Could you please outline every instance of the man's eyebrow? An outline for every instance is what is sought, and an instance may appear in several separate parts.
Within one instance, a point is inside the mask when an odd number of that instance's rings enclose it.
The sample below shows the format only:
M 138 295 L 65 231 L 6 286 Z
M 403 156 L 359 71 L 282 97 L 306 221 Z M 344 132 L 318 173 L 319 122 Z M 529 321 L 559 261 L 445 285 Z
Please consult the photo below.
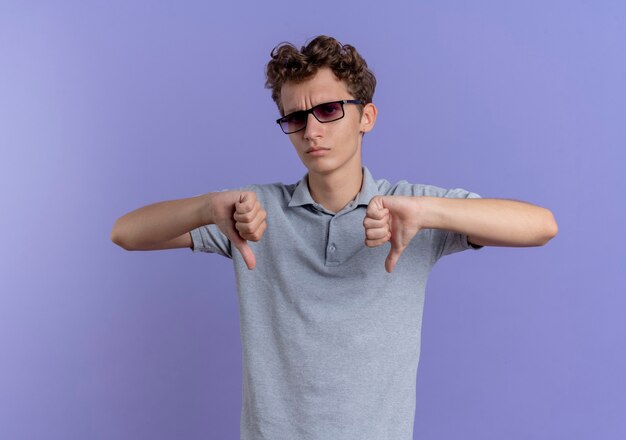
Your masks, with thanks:
M 285 111 L 284 115 L 286 115 L 299 111 L 304 111 L 307 109 L 300 109 L 296 110 L 293 110 Z M 328 103 L 326 102 L 331 102 L 333 101 L 323 100 L 316 104 L 311 107 L 311 108 L 315 107 L 321 104 Z
M 286 115 L 299 111 L 304 111 L 304 109 L 296 109 L 298 110 L 293 110 L 285 111 L 285 115 Z

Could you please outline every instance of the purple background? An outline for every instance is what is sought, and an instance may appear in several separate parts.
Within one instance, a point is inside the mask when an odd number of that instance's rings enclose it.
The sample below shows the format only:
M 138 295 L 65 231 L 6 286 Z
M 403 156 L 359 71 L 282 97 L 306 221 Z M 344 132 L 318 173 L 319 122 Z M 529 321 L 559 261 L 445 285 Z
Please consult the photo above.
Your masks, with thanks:
M 0 289 L 0 439 L 238 439 L 241 398 L 241 351 L 237 300 L 231 260 L 184 249 L 155 252 L 126 252 L 109 241 L 114 220 L 143 205 L 254 183 L 295 182 L 306 172 L 287 138 L 275 124 L 277 111 L 264 84 L 264 68 L 272 48 L 284 40 L 300 46 L 316 35 L 329 34 L 358 48 L 377 76 L 378 126 L 364 138 L 364 161 L 375 177 L 464 188 L 487 197 L 520 199 L 551 208 L 560 226 L 559 235 L 543 248 L 491 248 L 445 257 L 433 270 L 427 289 L 415 424 L 415 439 L 626 439 L 626 257 L 624 236 L 626 175 L 626 5 L 623 1 L 421 2 L 377 4 L 360 2 L 160 2 L 4 1 L 0 5 L 0 170 L 2 243 Z

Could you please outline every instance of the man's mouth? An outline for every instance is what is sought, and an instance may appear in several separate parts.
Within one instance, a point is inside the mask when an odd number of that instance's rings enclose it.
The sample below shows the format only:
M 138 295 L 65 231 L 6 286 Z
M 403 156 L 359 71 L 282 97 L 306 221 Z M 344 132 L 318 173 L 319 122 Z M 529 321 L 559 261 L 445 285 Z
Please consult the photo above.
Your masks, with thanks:
M 323 150 L 327 150 L 330 148 L 318 147 L 310 147 L 306 152 L 306 153 L 310 153 L 316 151 Z

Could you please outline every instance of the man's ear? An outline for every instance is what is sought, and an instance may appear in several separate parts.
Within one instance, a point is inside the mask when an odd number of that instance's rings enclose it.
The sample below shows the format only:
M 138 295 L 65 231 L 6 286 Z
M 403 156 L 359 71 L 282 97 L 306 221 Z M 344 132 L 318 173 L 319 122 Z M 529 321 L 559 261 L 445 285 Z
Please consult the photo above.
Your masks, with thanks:
M 364 133 L 372 130 L 375 124 L 377 115 L 377 110 L 376 106 L 372 103 L 367 103 L 363 109 L 363 113 L 361 117 L 360 126 L 360 132 Z

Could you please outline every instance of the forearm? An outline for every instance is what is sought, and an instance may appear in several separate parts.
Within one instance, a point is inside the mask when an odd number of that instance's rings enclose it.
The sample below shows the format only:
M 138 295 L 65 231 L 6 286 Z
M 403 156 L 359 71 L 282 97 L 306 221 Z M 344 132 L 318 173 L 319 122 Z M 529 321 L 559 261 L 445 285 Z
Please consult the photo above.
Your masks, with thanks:
M 111 235 L 111 240 L 125 249 L 142 248 L 147 248 L 154 244 L 161 243 L 179 236 L 200 226 L 213 223 L 210 212 L 211 192 L 194 197 L 160 202 L 145 206 L 124 215 L 115 222 Z
M 417 197 L 422 227 L 447 230 L 465 234 L 470 237 L 472 242 L 479 245 L 520 247 L 527 246 L 540 246 L 546 243 L 558 233 L 558 227 L 551 210 L 524 202 L 501 199 L 469 199 L 430 197 Z

